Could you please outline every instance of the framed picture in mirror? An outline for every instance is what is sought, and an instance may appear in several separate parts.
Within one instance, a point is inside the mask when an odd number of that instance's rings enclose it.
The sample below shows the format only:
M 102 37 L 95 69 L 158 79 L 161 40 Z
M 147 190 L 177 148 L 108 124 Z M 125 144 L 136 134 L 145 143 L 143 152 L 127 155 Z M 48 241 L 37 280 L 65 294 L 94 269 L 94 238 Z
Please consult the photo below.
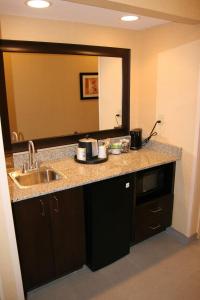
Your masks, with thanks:
M 92 73 L 80 73 L 80 99 L 83 100 L 94 99 L 98 99 L 99 94 L 98 96 L 99 91 L 98 86 L 98 73 L 96 72 Z

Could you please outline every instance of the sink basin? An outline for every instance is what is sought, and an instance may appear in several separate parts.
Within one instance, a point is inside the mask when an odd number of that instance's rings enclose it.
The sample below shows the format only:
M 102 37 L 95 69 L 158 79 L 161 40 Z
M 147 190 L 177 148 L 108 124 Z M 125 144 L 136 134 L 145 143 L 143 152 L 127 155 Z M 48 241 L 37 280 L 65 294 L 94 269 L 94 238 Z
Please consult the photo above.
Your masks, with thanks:
M 29 187 L 34 185 L 48 183 L 57 180 L 61 179 L 63 176 L 59 173 L 53 169 L 49 167 L 43 166 L 38 169 L 29 171 L 27 173 L 23 173 L 19 171 L 16 171 L 9 173 L 10 176 L 17 185 L 21 188 Z

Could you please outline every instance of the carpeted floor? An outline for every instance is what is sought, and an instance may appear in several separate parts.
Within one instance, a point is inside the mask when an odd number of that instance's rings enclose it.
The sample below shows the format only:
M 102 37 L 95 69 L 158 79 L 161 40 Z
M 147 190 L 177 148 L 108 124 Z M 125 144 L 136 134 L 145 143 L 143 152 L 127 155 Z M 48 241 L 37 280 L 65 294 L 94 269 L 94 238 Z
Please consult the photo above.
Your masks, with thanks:
M 187 245 L 183 245 L 174 238 L 165 232 L 162 233 L 131 248 L 131 253 L 113 264 L 96 272 L 90 271 L 86 266 L 80 270 L 31 292 L 28 295 L 28 300 L 200 300 L 200 241 L 195 241 Z

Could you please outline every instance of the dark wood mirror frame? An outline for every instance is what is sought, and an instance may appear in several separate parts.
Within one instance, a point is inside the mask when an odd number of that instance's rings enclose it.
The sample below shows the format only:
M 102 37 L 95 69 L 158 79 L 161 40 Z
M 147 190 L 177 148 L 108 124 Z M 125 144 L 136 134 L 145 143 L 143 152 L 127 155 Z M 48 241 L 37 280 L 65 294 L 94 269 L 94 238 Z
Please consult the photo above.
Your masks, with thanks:
M 3 52 L 33 53 L 63 54 L 84 55 L 96 56 L 117 57 L 122 58 L 122 124 L 121 128 L 99 131 L 81 134 L 46 138 L 34 140 L 36 148 L 41 148 L 52 147 L 67 144 L 77 143 L 79 139 L 88 134 L 92 137 L 99 139 L 110 137 L 114 137 L 126 135 L 129 133 L 130 112 L 130 49 L 107 47 L 73 44 L 57 43 L 45 42 L 29 41 L 7 40 L 0 40 L 0 112 L 2 127 L 2 131 L 5 151 L 8 153 L 23 151 L 27 149 L 27 141 L 11 144 L 10 130 L 8 114 L 7 99 L 4 71 Z

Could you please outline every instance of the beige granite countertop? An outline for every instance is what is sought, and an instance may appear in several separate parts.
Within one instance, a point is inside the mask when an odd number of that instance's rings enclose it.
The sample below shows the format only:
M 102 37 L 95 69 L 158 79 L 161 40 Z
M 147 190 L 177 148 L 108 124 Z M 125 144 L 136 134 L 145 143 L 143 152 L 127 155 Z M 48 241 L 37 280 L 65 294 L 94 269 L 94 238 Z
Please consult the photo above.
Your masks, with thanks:
M 11 200 L 14 202 L 50 193 L 75 187 L 110 178 L 144 169 L 178 160 L 181 158 L 175 155 L 146 148 L 144 148 L 137 151 L 131 151 L 128 153 L 117 155 L 109 155 L 108 161 L 100 164 L 92 165 L 80 164 L 74 161 L 74 159 L 70 157 L 54 161 L 43 162 L 43 165 L 52 167 L 63 174 L 63 179 L 44 184 L 40 184 L 27 188 L 20 189 L 9 177 L 9 185 Z

